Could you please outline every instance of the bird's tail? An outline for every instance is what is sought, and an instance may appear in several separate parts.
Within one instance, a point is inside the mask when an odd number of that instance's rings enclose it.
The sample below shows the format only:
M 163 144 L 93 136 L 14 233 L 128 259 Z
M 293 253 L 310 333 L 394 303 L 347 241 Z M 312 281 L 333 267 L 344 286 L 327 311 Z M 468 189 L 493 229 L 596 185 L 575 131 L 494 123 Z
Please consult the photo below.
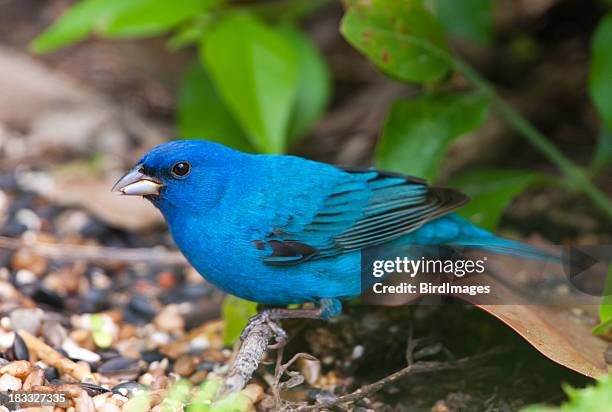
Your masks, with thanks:
M 462 246 L 472 247 L 477 250 L 516 257 L 542 261 L 555 264 L 562 264 L 563 260 L 561 254 L 534 247 L 518 241 L 492 236 L 485 241 L 477 242 L 462 242 Z

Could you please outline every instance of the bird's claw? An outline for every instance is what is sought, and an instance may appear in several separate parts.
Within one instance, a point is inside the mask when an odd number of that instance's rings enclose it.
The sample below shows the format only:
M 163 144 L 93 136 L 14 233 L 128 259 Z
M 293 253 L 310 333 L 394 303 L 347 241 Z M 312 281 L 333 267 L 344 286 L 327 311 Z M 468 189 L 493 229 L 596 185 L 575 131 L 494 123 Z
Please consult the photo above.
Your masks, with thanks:
M 249 335 L 252 331 L 254 327 L 259 325 L 266 324 L 271 329 L 275 336 L 276 343 L 270 346 L 271 349 L 277 349 L 285 345 L 288 338 L 287 334 L 278 323 L 271 319 L 270 312 L 264 311 L 250 318 L 247 324 L 241 333 L 240 338 L 243 342 Z

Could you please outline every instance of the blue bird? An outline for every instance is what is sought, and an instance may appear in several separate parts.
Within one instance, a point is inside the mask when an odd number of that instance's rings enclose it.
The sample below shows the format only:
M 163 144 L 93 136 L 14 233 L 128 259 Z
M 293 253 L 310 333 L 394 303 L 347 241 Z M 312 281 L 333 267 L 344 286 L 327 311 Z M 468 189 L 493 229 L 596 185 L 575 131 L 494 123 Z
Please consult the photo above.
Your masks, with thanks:
M 468 201 L 466 196 L 455 190 L 428 186 L 425 180 L 370 168 L 342 168 L 289 155 L 255 155 L 243 153 L 215 143 L 201 140 L 179 140 L 160 145 L 144 155 L 137 165 L 116 183 L 113 190 L 126 195 L 141 195 L 153 203 L 161 212 L 178 247 L 193 267 L 209 281 L 226 292 L 254 302 L 278 306 L 315 302 L 314 309 L 273 308 L 264 310 L 249 325 L 286 318 L 331 318 L 341 313 L 343 300 L 361 294 L 360 250 L 377 245 L 475 245 L 487 251 L 539 259 L 545 253 L 518 242 L 499 238 L 452 213 Z

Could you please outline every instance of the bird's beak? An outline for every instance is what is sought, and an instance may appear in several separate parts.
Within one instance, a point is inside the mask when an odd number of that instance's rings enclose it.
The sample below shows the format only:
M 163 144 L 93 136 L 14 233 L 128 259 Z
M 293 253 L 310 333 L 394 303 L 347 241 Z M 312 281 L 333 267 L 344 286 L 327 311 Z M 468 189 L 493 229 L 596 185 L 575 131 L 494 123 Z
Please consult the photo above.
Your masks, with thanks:
M 137 165 L 116 182 L 111 191 L 117 193 L 124 195 L 139 195 L 143 196 L 152 195 L 159 195 L 160 190 L 164 185 L 156 179 L 141 172 L 142 165 Z

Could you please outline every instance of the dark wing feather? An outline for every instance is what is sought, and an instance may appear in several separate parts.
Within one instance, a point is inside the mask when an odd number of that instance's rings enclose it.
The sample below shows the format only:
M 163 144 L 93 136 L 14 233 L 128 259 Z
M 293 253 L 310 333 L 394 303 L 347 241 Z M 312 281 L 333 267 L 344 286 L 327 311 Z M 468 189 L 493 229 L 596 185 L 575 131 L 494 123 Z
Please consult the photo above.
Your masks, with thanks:
M 265 263 L 280 265 L 295 264 L 310 259 L 317 259 L 385 243 L 398 238 L 417 229 L 427 222 L 446 214 L 468 202 L 468 197 L 455 190 L 429 187 L 425 181 L 421 179 L 373 169 L 346 168 L 347 178 L 338 183 L 309 222 L 302 224 L 286 224 L 282 227 L 274 228 L 267 238 L 260 241 L 268 245 L 269 255 L 264 258 Z

